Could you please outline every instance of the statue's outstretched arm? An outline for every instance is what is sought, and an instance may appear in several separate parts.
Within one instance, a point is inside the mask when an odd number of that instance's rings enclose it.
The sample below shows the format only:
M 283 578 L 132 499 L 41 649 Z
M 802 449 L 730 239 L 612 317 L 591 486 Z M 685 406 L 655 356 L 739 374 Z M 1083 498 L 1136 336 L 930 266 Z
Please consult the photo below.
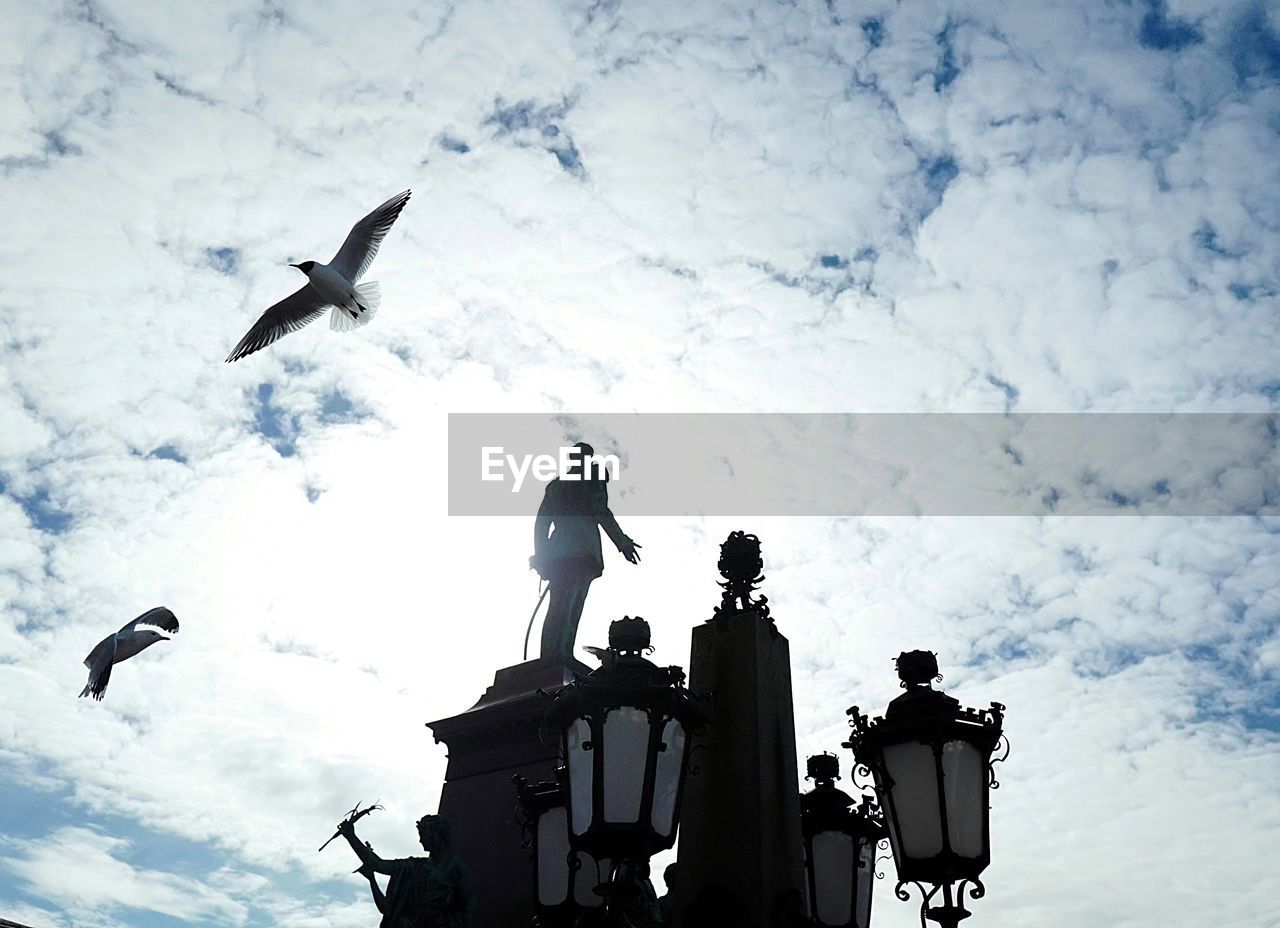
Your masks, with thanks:
M 639 560 L 639 556 L 635 550 L 641 546 L 637 544 L 622 531 L 615 518 L 608 507 L 607 490 L 604 484 L 600 483 L 591 496 L 593 514 L 600 525 L 618 550 L 629 561 L 636 564 Z
M 367 843 L 360 842 L 356 836 L 354 826 L 348 822 L 343 822 L 339 827 L 339 831 L 348 842 L 361 861 L 362 867 L 367 867 L 373 871 L 384 874 L 390 874 L 392 870 L 388 863 L 377 855 Z

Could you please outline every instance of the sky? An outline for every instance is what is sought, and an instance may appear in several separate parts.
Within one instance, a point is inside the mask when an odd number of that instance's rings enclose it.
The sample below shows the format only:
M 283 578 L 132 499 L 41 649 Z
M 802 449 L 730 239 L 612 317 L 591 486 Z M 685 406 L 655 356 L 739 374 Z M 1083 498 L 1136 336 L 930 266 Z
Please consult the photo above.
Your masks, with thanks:
M 360 830 L 385 857 L 414 853 L 413 820 L 436 807 L 447 758 L 423 724 L 471 706 L 499 668 L 516 662 L 538 583 L 529 569 L 531 518 L 448 516 L 448 413 L 1269 412 L 1280 398 L 1280 8 L 1259 2 L 656 2 L 168 3 L 80 0 L 0 8 L 0 273 L 0 916 L 37 927 L 360 926 L 376 917 L 346 848 L 314 851 L 357 799 L 385 804 Z M 791 643 L 799 760 L 845 741 L 848 705 L 879 710 L 897 693 L 891 658 L 914 647 L 937 651 L 947 691 L 969 705 L 1004 702 L 1012 751 L 992 800 L 992 860 L 972 924 L 1046 927 L 1280 924 L 1280 521 L 1254 517 L 763 517 L 628 516 L 622 528 L 645 547 L 636 567 L 607 550 L 577 641 L 603 644 L 609 620 L 639 613 L 652 623 L 657 662 L 687 664 L 689 631 L 716 606 L 718 542 L 738 528 L 762 537 L 772 617 Z M 320 321 L 231 366 L 222 360 L 263 309 L 301 284 L 291 262 L 328 259 L 354 220 L 405 187 L 414 193 L 372 267 L 384 304 L 369 327 L 338 335 Z M 115 669 L 105 701 L 78 700 L 87 653 L 106 632 L 159 603 L 180 616 L 182 632 Z M 880 928 L 918 925 L 917 903 L 894 900 L 889 864 L 872 915 Z

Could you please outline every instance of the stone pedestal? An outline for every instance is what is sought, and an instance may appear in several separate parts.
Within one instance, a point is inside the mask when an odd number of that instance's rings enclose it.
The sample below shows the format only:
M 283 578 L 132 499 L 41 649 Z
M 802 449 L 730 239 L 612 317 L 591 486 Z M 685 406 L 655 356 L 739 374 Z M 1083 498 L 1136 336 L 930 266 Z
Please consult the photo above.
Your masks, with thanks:
M 572 679 L 574 673 L 587 674 L 591 669 L 575 659 L 569 665 L 541 658 L 498 670 L 493 684 L 472 708 L 456 716 L 428 723 L 437 742 L 445 743 L 450 753 L 438 811 L 452 824 L 452 847 L 473 873 L 480 904 L 471 928 L 528 928 L 533 916 L 531 851 L 521 847 L 522 834 L 516 818 L 516 792 L 511 778 L 519 773 L 532 782 L 550 779 L 557 761 L 559 743 L 544 744 L 537 733 L 547 705 L 537 690 L 554 691 Z
M 769 619 L 753 610 L 715 618 L 693 630 L 689 682 L 691 692 L 712 695 L 711 724 L 697 742 L 690 764 L 698 771 L 686 780 L 682 809 L 674 897 L 678 926 L 732 925 L 736 928 L 772 928 L 792 924 L 792 915 L 803 903 L 803 854 L 788 642 Z

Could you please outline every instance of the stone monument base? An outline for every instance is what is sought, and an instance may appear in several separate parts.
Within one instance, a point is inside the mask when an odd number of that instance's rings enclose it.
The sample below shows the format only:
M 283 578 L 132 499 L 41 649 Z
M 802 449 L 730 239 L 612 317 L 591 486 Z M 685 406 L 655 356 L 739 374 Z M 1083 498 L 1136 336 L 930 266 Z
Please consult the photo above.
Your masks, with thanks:
M 438 812 L 452 824 L 452 849 L 465 861 L 475 880 L 480 903 L 471 928 L 528 928 L 533 916 L 532 863 L 529 850 L 520 846 L 523 838 L 516 816 L 516 791 L 511 779 L 518 773 L 533 782 L 552 778 L 560 747 L 557 742 L 543 743 L 538 732 L 548 703 L 537 691 L 553 692 L 591 668 L 575 659 L 566 664 L 556 660 L 540 658 L 498 670 L 493 683 L 474 706 L 458 715 L 428 723 L 436 741 L 445 743 L 450 753 Z

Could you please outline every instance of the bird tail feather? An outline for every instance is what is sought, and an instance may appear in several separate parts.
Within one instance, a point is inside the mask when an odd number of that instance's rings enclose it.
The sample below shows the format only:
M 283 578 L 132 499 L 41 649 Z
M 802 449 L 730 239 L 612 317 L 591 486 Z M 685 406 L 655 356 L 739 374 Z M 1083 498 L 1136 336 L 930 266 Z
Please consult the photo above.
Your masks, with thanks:
M 330 319 L 330 327 L 333 331 L 340 332 L 350 331 L 368 324 L 376 313 L 381 299 L 379 284 L 375 281 L 361 282 L 355 287 L 358 305 L 364 308 L 355 310 L 355 316 L 350 309 L 335 305 L 332 309 Z

